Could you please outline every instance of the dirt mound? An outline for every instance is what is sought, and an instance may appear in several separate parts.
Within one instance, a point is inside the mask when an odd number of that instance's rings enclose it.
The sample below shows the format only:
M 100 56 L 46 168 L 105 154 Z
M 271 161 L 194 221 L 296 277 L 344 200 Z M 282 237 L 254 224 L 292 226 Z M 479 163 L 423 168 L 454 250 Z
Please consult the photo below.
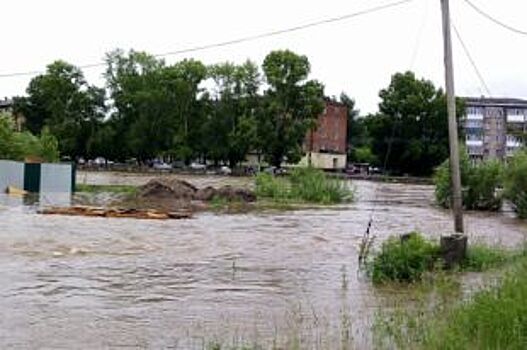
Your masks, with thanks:
M 209 186 L 204 188 L 200 189 L 195 193 L 194 198 L 195 200 L 204 201 L 210 201 L 215 197 L 218 195 L 218 191 L 213 187 Z
M 197 188 L 189 183 L 188 182 L 176 179 L 153 179 L 146 184 L 140 187 L 139 196 L 140 198 L 151 199 L 165 198 L 178 199 L 186 199 L 190 200 L 194 198 L 195 193 L 197 192 Z
M 227 185 L 228 186 L 224 186 L 217 190 L 217 196 L 225 199 L 229 201 L 233 201 L 252 202 L 256 201 L 256 196 L 254 192 L 246 189 L 240 188 L 235 188 L 231 186 Z
M 176 179 L 153 179 L 139 189 L 138 199 L 147 201 L 166 202 L 181 201 L 185 202 L 196 201 L 208 202 L 215 198 L 219 198 L 231 201 L 252 202 L 256 201 L 256 196 L 253 191 L 241 188 L 236 188 L 228 185 L 217 189 L 213 187 L 209 186 L 198 190 L 197 188 L 188 182 Z M 182 206 L 179 203 L 178 207 Z

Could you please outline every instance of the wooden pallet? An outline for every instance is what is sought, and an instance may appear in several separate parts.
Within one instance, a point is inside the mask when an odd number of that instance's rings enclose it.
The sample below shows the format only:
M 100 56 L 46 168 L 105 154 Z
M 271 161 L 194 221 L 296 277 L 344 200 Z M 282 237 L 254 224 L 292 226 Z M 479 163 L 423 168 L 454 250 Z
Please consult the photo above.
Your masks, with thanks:
M 181 219 L 188 219 L 192 217 L 192 213 L 188 212 L 173 212 L 148 209 L 145 210 L 141 209 L 130 209 L 106 208 L 83 206 L 74 206 L 70 207 L 49 207 L 38 211 L 39 214 L 50 215 L 84 216 L 89 217 L 123 218 L 147 219 L 156 220 Z

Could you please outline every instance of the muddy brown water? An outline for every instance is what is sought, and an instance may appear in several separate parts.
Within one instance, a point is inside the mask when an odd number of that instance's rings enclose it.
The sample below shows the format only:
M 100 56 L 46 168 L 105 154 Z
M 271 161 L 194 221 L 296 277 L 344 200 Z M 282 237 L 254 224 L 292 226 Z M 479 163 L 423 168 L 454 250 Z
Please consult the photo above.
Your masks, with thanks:
M 33 206 L 22 205 L 19 200 L 0 195 L 0 348 L 19 349 L 98 349 L 102 348 L 205 349 L 212 341 L 226 345 L 259 344 L 265 349 L 277 345 L 287 348 L 311 349 L 368 348 L 372 345 L 369 329 L 373 315 L 397 290 L 377 291 L 358 270 L 357 257 L 362 237 L 374 207 L 372 232 L 378 244 L 391 234 L 417 230 L 438 236 L 452 227 L 450 214 L 433 206 L 433 188 L 429 186 L 388 184 L 354 181 L 358 200 L 352 204 L 323 209 L 282 212 L 271 211 L 238 215 L 219 215 L 203 213 L 190 220 L 167 222 L 37 215 Z M 468 214 L 466 218 L 470 239 L 513 247 L 523 243 L 526 226 L 510 213 L 490 214 Z M 79 173 L 78 182 L 105 184 L 143 184 L 148 177 L 103 173 Z M 186 177 L 197 186 L 228 184 L 251 186 L 250 179 L 211 177 Z

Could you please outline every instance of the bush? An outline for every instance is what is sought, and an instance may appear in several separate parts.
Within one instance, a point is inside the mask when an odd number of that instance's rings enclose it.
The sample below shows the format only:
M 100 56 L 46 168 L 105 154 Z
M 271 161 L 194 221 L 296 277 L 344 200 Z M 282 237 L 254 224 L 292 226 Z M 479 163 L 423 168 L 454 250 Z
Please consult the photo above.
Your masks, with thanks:
M 270 198 L 277 200 L 284 200 L 290 198 L 290 186 L 285 179 L 276 177 L 270 174 L 266 173 L 259 173 L 256 177 L 256 193 L 257 197 Z
M 514 259 L 522 255 L 515 252 L 508 251 L 504 249 L 475 244 L 471 246 L 467 249 L 467 256 L 461 267 L 463 270 L 479 272 L 501 265 Z
M 387 281 L 408 282 L 412 282 L 420 280 L 425 272 L 433 268 L 439 256 L 439 246 L 423 238 L 419 233 L 414 232 L 407 235 L 405 239 L 398 237 L 392 237 L 383 243 L 380 253 L 375 256 L 371 264 L 371 276 L 374 283 L 378 283 Z
M 38 137 L 28 132 L 16 132 L 14 128 L 14 124 L 10 115 L 3 112 L 0 116 L 0 159 L 23 160 L 27 157 L 36 157 L 45 161 L 51 162 L 55 162 L 59 160 L 58 143 L 56 138 L 50 134 L 48 130 L 44 129 L 40 137 Z
M 269 198 L 279 201 L 300 201 L 312 203 L 331 204 L 352 200 L 353 194 L 347 186 L 346 182 L 338 179 L 333 179 L 326 175 L 323 171 L 312 168 L 298 168 L 293 170 L 292 174 L 288 178 L 282 177 L 276 177 L 269 174 L 263 173 L 258 174 L 256 180 L 256 193 L 258 197 Z
M 497 161 L 492 160 L 474 164 L 469 161 L 468 156 L 466 152 L 462 152 L 460 159 L 461 180 L 463 189 L 462 199 L 464 208 L 471 210 L 485 210 L 496 211 L 500 209 L 502 204 L 502 199 L 497 190 L 501 183 L 502 175 L 502 165 Z M 449 208 L 451 204 L 451 181 L 449 159 L 437 168 L 434 178 L 436 203 L 445 208 Z
M 291 198 L 300 199 L 307 202 L 321 203 L 325 204 L 338 203 L 352 199 L 352 193 L 348 188 L 346 182 L 341 180 L 328 177 L 323 171 L 308 167 L 309 168 L 295 168 L 290 178 L 291 186 Z
M 419 281 L 426 271 L 432 271 L 437 268 L 443 268 L 445 265 L 440 253 L 440 245 L 436 242 L 425 239 L 420 233 L 413 232 L 402 237 L 392 237 L 383 243 L 381 250 L 368 264 L 371 276 L 374 283 L 391 281 L 402 282 L 412 282 Z M 479 272 L 505 264 L 525 255 L 526 249 L 515 251 L 511 251 L 496 247 L 492 247 L 480 244 L 476 244 L 468 246 L 466 258 L 461 264 L 460 269 L 463 271 L 472 271 Z
M 527 151 L 523 151 L 515 154 L 515 155 L 509 162 L 506 168 L 504 178 L 504 193 L 506 198 L 510 200 L 514 207 L 520 218 L 527 218 Z

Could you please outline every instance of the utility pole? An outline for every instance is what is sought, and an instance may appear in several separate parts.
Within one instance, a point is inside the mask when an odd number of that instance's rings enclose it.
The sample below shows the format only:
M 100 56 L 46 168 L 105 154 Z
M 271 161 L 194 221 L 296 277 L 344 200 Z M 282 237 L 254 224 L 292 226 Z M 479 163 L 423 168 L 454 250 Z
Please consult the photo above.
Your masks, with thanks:
M 441 0 L 443 33 L 444 43 L 444 58 L 448 115 L 449 140 L 450 150 L 450 164 L 452 184 L 452 206 L 454 218 L 454 227 L 456 233 L 464 233 L 461 182 L 459 160 L 459 154 L 455 95 L 451 35 L 449 0 Z

